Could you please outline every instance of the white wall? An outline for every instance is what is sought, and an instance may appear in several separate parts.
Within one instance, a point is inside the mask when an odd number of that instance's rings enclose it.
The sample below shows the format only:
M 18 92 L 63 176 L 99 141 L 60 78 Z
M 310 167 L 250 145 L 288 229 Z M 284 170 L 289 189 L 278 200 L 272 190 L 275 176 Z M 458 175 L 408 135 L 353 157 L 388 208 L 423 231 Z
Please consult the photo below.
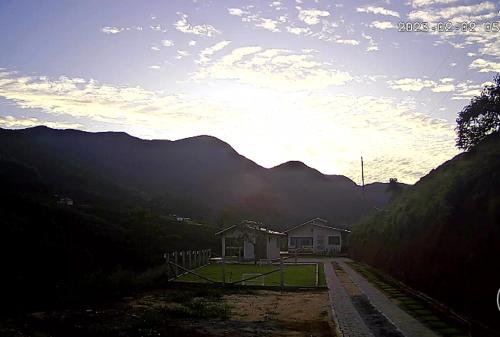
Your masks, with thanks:
M 291 237 L 313 237 L 313 248 L 314 252 L 322 252 L 324 251 L 328 252 L 333 250 L 340 252 L 341 247 L 342 243 L 341 231 L 336 230 L 332 229 L 315 226 L 312 224 L 306 224 L 292 231 L 288 231 L 288 240 L 289 248 L 295 248 L 291 244 Z M 340 245 L 328 245 L 328 236 L 340 236 Z M 324 242 L 321 246 L 321 239 Z
M 268 236 L 267 253 L 268 260 L 269 259 L 279 259 L 280 255 L 280 244 L 279 239 L 281 239 L 277 236 Z

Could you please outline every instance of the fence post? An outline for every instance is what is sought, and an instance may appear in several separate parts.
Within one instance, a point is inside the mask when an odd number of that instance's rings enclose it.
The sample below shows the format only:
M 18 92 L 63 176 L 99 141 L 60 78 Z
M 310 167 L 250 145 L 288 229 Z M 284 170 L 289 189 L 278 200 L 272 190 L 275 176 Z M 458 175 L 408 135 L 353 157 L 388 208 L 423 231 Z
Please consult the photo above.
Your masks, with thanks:
M 174 254 L 175 272 L 175 278 L 177 278 L 178 274 L 178 252 L 176 251 L 175 250 Z
M 316 287 L 318 287 L 319 283 L 319 263 L 316 263 L 315 284 Z
M 208 252 L 207 264 L 210 264 L 211 253 L 211 249 L 209 249 Z
M 224 288 L 225 285 L 225 259 L 226 258 L 222 257 L 222 284 Z
M 284 276 L 283 263 L 283 259 L 280 255 L 280 287 L 282 292 L 284 288 Z
M 169 253 L 165 253 L 164 255 L 165 261 L 166 259 L 167 275 L 167 283 L 170 279 L 170 255 Z
M 192 260 L 191 251 L 188 251 L 188 258 L 189 268 L 191 271 L 192 267 Z
M 183 251 L 181 252 L 182 260 L 182 267 L 185 268 L 186 268 L 185 259 L 185 251 Z

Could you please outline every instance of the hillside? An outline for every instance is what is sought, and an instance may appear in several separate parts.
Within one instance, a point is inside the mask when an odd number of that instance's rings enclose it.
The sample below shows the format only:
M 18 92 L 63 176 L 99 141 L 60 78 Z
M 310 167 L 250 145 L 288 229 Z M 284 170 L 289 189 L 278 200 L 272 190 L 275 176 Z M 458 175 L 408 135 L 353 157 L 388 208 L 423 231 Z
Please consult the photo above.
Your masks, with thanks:
M 400 280 L 430 295 L 448 305 L 458 312 L 488 325 L 499 327 L 496 298 L 500 282 L 500 271 L 497 266 L 500 253 L 500 199 L 498 193 L 500 186 L 500 137 L 497 133 L 469 152 L 460 154 L 431 172 L 410 188 L 384 210 L 370 216 L 354 226 L 350 241 L 351 253 L 354 257 L 384 270 Z
M 21 163 L 34 169 L 44 182 L 54 189 L 54 193 L 66 195 L 84 204 L 119 199 L 123 202 L 134 205 L 138 203 L 153 207 L 167 214 L 173 212 L 211 223 L 225 224 L 245 218 L 260 220 L 278 228 L 285 228 L 317 216 L 323 217 L 338 226 L 348 226 L 360 218 L 363 211 L 360 187 L 346 177 L 325 175 L 299 162 L 289 162 L 270 169 L 265 169 L 239 154 L 226 143 L 214 137 L 200 136 L 175 141 L 161 140 L 142 140 L 123 133 L 91 133 L 74 130 L 54 130 L 44 126 L 21 130 L 0 130 L 0 158 Z M 383 186 L 367 185 L 366 209 L 383 205 L 389 198 Z

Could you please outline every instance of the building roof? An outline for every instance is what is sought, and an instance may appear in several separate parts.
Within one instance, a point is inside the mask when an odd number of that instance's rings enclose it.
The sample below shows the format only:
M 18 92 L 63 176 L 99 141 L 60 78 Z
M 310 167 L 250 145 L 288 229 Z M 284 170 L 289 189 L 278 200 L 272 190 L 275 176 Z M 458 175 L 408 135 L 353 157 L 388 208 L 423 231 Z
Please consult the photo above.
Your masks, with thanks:
M 219 235 L 226 232 L 236 228 L 238 227 L 242 227 L 245 229 L 264 234 L 271 235 L 276 235 L 281 236 L 286 235 L 285 233 L 271 230 L 267 228 L 260 226 L 263 224 L 253 221 L 243 221 L 239 224 L 235 225 L 233 225 L 215 233 L 215 235 Z
M 312 219 L 305 222 L 301 224 L 295 226 L 285 231 L 287 234 L 292 231 L 303 226 L 308 224 L 312 224 L 314 226 L 341 231 L 348 233 L 350 233 L 350 231 L 345 229 L 339 228 L 334 227 L 326 225 L 329 222 L 326 220 L 318 217 L 313 219 Z M 325 224 L 321 224 L 315 223 L 316 221 L 324 223 Z

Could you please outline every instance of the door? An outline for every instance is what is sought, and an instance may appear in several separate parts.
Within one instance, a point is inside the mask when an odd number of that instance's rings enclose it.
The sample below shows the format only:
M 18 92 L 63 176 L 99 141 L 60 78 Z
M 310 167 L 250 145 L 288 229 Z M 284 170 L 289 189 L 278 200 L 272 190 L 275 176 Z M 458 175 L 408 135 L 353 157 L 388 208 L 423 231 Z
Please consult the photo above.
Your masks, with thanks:
M 258 259 L 267 259 L 267 240 L 265 236 L 260 236 L 260 235 L 256 237 L 255 253 L 255 257 Z

